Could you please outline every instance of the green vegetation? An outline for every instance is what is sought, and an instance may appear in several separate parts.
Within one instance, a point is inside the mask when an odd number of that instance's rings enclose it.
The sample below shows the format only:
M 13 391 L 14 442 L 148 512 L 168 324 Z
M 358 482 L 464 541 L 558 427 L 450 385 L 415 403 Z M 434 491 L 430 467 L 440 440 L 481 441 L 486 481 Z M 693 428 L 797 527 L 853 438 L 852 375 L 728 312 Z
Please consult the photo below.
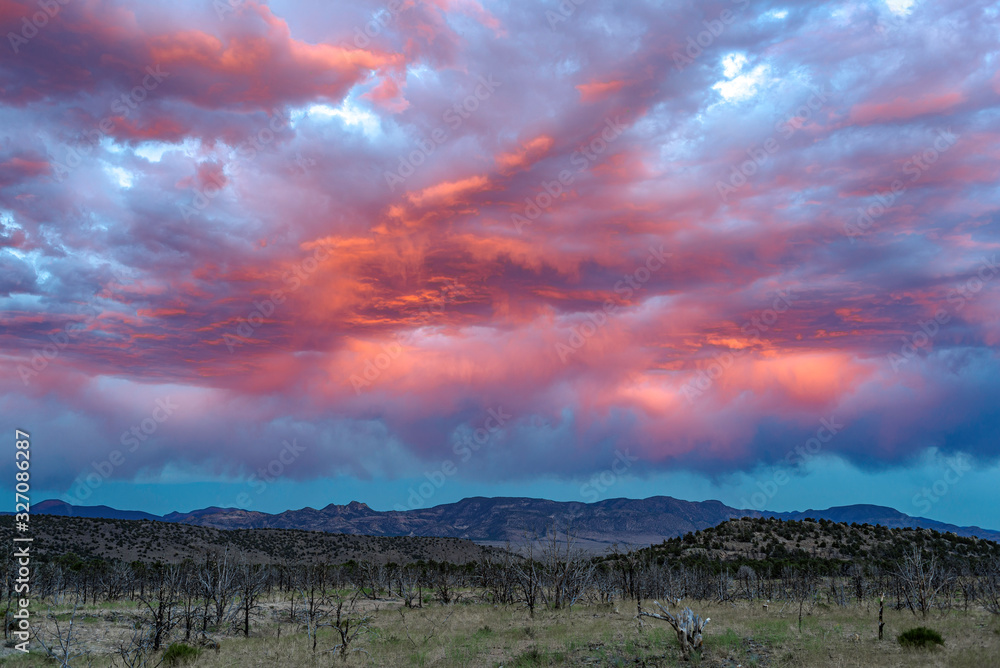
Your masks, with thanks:
M 898 637 L 899 644 L 904 647 L 926 649 L 944 645 L 944 642 L 941 634 L 935 630 L 925 627 L 916 627 L 901 633 Z
M 181 643 L 172 643 L 164 653 L 162 659 L 163 663 L 168 666 L 174 666 L 185 665 L 194 661 L 202 653 L 199 648 Z
M 232 531 L 203 534 L 219 542 L 182 546 L 199 559 L 106 559 L 102 553 L 136 554 L 136 545 L 159 540 L 168 552 L 212 529 L 166 525 L 162 537 L 150 536 L 154 523 L 53 518 L 33 566 L 33 653 L 24 657 L 9 647 L 0 650 L 0 664 L 21 668 L 49 665 L 40 647 L 62 647 L 72 623 L 70 666 L 156 665 L 219 668 L 226 666 L 424 666 L 437 668 L 578 665 L 627 666 L 876 666 L 894 668 L 914 665 L 913 651 L 934 646 L 943 665 L 971 668 L 989 664 L 1000 651 L 1000 550 L 995 543 L 924 530 L 898 530 L 829 522 L 740 519 L 637 550 L 595 555 L 576 550 L 572 537 L 556 533 L 519 552 L 474 546 L 476 558 L 458 564 L 435 558 L 459 543 L 401 537 L 364 543 L 313 532 Z M 684 662 L 680 638 L 666 616 L 687 608 L 712 622 L 704 629 L 704 646 Z M 98 548 L 78 537 L 80 526 L 101 532 Z M 10 554 L 0 560 L 8 586 L 17 569 Z M 0 588 L 0 608 L 14 605 L 9 586 Z M 639 610 L 664 612 L 663 618 L 637 617 Z M 916 619 L 936 628 L 906 630 Z M 296 542 L 293 549 L 278 544 L 282 535 Z M 60 544 L 54 531 L 68 531 Z
M 1000 558 L 1000 544 L 987 540 L 928 529 L 890 528 L 878 525 L 836 523 L 826 520 L 783 521 L 772 518 L 742 518 L 728 521 L 715 527 L 668 539 L 639 552 L 657 563 L 681 564 L 689 568 L 704 568 L 716 573 L 726 569 L 735 570 L 745 565 L 762 577 L 779 577 L 786 568 L 806 569 L 823 576 L 849 573 L 852 566 L 860 564 L 870 569 L 893 570 L 914 544 L 947 568 L 957 570 L 968 569 L 974 571 Z

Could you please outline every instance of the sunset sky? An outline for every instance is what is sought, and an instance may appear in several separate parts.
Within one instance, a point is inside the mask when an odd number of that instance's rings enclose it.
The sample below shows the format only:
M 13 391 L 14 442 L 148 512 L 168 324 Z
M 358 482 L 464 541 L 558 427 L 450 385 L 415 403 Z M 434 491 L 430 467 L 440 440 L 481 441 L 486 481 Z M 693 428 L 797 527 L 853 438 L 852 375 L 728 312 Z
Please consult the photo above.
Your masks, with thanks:
M 174 1 L 0 0 L 0 411 L 11 442 L 15 426 L 32 434 L 32 497 L 163 512 L 217 505 L 272 511 L 360 500 L 379 510 L 435 505 L 471 496 L 531 496 L 575 501 L 663 495 L 778 511 L 871 502 L 950 522 L 1000 528 L 1000 228 L 1000 3 L 947 0 L 843 2 L 541 0 Z M 4 462 L 3 489 L 13 487 L 13 458 Z

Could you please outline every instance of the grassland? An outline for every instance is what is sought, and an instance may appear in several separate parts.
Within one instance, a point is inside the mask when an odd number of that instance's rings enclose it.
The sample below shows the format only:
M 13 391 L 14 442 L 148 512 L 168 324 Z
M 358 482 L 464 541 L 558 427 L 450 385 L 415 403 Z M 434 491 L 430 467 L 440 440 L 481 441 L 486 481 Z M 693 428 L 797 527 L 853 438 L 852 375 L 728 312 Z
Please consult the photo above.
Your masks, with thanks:
M 712 619 L 706 630 L 704 652 L 687 663 L 682 660 L 672 628 L 653 619 L 637 620 L 635 602 L 581 605 L 561 610 L 539 609 L 533 619 L 519 606 L 498 607 L 475 602 L 444 605 L 426 602 L 423 608 L 405 609 L 399 600 L 359 601 L 358 614 L 368 616 L 367 628 L 349 645 L 353 650 L 343 659 L 335 652 L 324 651 L 339 644 L 339 635 L 330 628 L 319 629 L 315 654 L 305 625 L 289 622 L 289 602 L 270 599 L 261 611 L 252 637 L 218 636 L 219 650 L 205 649 L 188 665 L 208 668 L 294 666 L 366 666 L 463 668 L 467 666 L 512 667 L 547 666 L 702 666 L 734 668 L 738 666 L 854 667 L 873 666 L 884 668 L 923 666 L 982 668 L 1000 663 L 1000 619 L 981 610 L 936 612 L 921 620 L 907 611 L 885 610 L 885 640 L 877 640 L 877 602 L 843 607 L 819 603 L 812 606 L 798 627 L 797 606 L 772 604 L 768 608 L 748 602 L 691 604 L 697 612 Z M 131 632 L 127 622 L 130 603 L 106 604 L 78 608 L 74 625 L 78 650 L 91 654 L 70 661 L 70 666 L 111 666 L 114 642 Z M 931 651 L 903 649 L 894 639 L 902 630 L 923 624 L 943 633 L 945 647 Z M 45 633 L 51 632 L 57 619 L 65 630 L 74 611 L 68 606 L 36 610 L 36 624 Z M 58 665 L 37 651 L 27 655 L 5 655 L 0 664 L 16 668 Z M 147 665 L 157 665 L 162 650 Z

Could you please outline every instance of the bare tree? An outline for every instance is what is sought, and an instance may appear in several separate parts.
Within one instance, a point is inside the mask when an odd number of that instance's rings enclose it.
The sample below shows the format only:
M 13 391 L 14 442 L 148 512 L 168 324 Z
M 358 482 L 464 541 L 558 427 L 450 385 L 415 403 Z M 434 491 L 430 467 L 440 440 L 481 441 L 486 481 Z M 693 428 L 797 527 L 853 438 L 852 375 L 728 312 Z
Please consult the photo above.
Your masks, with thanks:
M 238 609 L 242 614 L 243 622 L 243 632 L 245 637 L 249 637 L 250 621 L 251 614 L 259 607 L 259 599 L 269 581 L 270 575 L 269 568 L 265 565 L 252 564 L 246 555 L 241 555 L 236 578 L 236 588 L 240 597 Z
M 1000 614 L 1000 558 L 996 558 L 991 564 L 985 564 L 981 566 L 979 574 L 980 576 L 980 590 L 982 594 L 983 604 L 986 610 L 995 615 Z
M 74 663 L 80 664 L 75 659 L 85 655 L 81 650 L 74 650 L 74 642 L 73 635 L 77 611 L 80 605 L 80 601 L 74 603 L 68 626 L 61 626 L 57 616 L 49 609 L 48 616 L 54 627 L 54 632 L 49 635 L 48 642 L 46 642 L 46 634 L 41 633 L 37 630 L 34 631 L 34 637 L 50 657 L 56 661 L 61 668 L 70 668 L 70 659 L 74 659 Z
M 544 567 L 545 585 L 542 590 L 544 598 L 555 610 L 565 606 L 571 607 L 578 599 L 589 584 L 593 574 L 593 564 L 583 551 L 575 547 L 576 537 L 570 530 L 564 531 L 562 539 L 554 527 L 547 535 L 540 557 Z
M 228 549 L 216 556 L 215 561 L 207 561 L 199 573 L 202 593 L 206 600 L 202 626 L 202 634 L 206 633 L 210 609 L 214 607 L 215 619 L 214 623 L 216 627 L 221 626 L 223 619 L 227 618 L 231 612 L 231 604 L 234 596 L 235 570 Z
M 443 605 L 457 602 L 461 597 L 461 587 L 463 583 L 463 579 L 461 574 L 456 567 L 449 564 L 440 564 L 431 574 L 431 583 L 434 588 L 437 600 Z
M 629 549 L 622 551 L 616 542 L 610 549 L 610 558 L 616 566 L 616 573 L 623 598 L 631 598 L 638 601 L 641 596 L 639 585 L 639 576 L 640 564 L 635 550 Z
M 757 574 L 751 566 L 743 565 L 738 569 L 736 577 L 737 582 L 741 585 L 743 595 L 747 598 L 747 600 L 752 602 L 757 592 L 757 587 L 758 579 Z
M 119 560 L 114 560 L 110 566 L 100 573 L 99 580 L 104 589 L 104 597 L 110 601 L 115 601 L 122 597 L 130 588 L 135 576 L 133 569 L 129 563 Z
M 422 575 L 416 567 L 406 566 L 402 566 L 396 574 L 397 580 L 397 590 L 404 603 L 405 608 L 413 608 L 416 600 L 416 607 L 422 607 Z
M 201 588 L 190 563 L 186 562 L 181 568 L 182 572 L 179 594 L 181 598 L 181 608 L 179 612 L 184 624 L 185 633 L 184 637 L 185 641 L 190 640 L 196 618 L 203 607 L 207 612 L 208 601 L 200 599 Z
M 514 575 L 516 579 L 516 585 L 520 593 L 520 599 L 529 610 L 529 617 L 533 618 L 535 609 L 541 590 L 541 567 L 534 557 L 533 541 L 528 541 L 525 550 L 526 554 L 522 555 L 523 559 L 518 563 L 514 565 Z
M 386 588 L 387 576 L 386 566 L 382 564 L 377 564 L 371 561 L 362 561 L 357 566 L 355 573 L 355 581 L 357 586 L 358 592 L 373 600 L 378 600 L 380 593 Z
M 436 622 L 432 619 L 428 620 L 424 612 L 412 612 L 409 614 L 419 614 L 424 616 L 425 621 L 428 621 L 430 625 L 430 630 L 421 637 L 419 644 L 413 638 L 409 631 L 406 614 L 404 613 L 402 608 L 397 609 L 400 615 L 402 626 L 408 640 L 415 649 L 424 646 L 436 635 L 438 630 L 441 625 L 446 624 L 454 613 L 454 609 L 442 620 Z
M 130 634 L 120 639 L 115 649 L 115 655 L 112 666 L 117 666 L 119 660 L 124 668 L 155 668 L 162 663 L 162 658 L 156 659 L 157 652 L 154 648 L 154 632 L 139 620 L 133 627 Z
M 903 556 L 902 562 L 898 568 L 897 575 L 901 585 L 907 608 L 915 615 L 919 612 L 921 616 L 925 617 L 935 604 L 938 596 L 945 588 L 950 586 L 952 578 L 938 563 L 936 555 L 931 553 L 929 557 L 925 557 L 923 549 L 915 544 L 911 551 Z
M 801 633 L 803 613 L 807 602 L 814 601 L 817 591 L 818 578 L 808 566 L 797 569 L 786 567 L 783 573 L 786 588 L 792 599 L 798 603 L 798 626 Z
M 731 592 L 732 588 L 732 578 L 728 568 L 723 568 L 717 575 L 715 580 L 716 598 L 718 602 L 725 602 L 730 601 L 734 598 Z
M 324 564 L 308 564 L 303 567 L 298 585 L 303 603 L 303 615 L 306 619 L 307 631 L 307 638 L 311 639 L 312 651 L 316 652 L 318 636 L 317 632 L 329 614 L 327 591 L 327 572 L 328 566 Z
M 372 617 L 368 614 L 362 613 L 357 605 L 358 597 L 360 590 L 356 590 L 353 596 L 348 601 L 342 598 L 338 601 L 334 612 L 328 625 L 338 632 L 341 642 L 335 646 L 325 651 L 338 652 L 342 660 L 346 661 L 348 653 L 357 651 L 368 654 L 363 648 L 350 648 L 360 634 L 367 632 Z
M 151 628 L 152 650 L 158 651 L 175 623 L 173 615 L 173 606 L 177 604 L 176 597 L 180 584 L 180 568 L 175 565 L 166 567 L 155 575 L 155 584 L 139 596 L 139 601 L 149 615 L 149 623 Z

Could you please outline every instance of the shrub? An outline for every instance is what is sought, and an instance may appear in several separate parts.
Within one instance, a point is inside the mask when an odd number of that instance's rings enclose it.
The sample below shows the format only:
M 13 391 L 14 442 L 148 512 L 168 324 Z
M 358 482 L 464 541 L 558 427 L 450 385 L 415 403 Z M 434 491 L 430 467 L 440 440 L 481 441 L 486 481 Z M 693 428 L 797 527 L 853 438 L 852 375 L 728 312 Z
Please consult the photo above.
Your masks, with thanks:
M 923 648 L 931 648 L 935 646 L 944 644 L 941 634 L 934 630 L 924 627 L 917 627 L 903 632 L 898 637 L 898 641 L 902 647 Z
M 163 663 L 167 665 L 183 665 L 188 663 L 197 658 L 201 651 L 199 648 L 179 643 L 173 643 L 168 647 L 163 656 Z

